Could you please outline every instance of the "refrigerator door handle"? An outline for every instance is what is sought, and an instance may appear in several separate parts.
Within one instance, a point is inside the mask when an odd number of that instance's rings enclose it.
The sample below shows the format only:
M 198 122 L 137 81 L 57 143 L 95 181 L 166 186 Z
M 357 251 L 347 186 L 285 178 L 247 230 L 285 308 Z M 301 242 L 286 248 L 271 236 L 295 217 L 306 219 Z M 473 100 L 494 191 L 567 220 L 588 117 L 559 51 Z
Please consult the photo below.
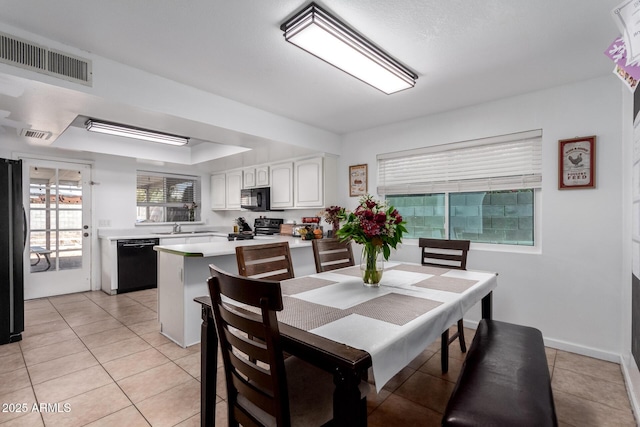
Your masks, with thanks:
M 22 209 L 24 221 L 23 226 L 23 253 L 25 249 L 26 251 L 27 244 L 28 226 L 26 212 L 23 205 Z

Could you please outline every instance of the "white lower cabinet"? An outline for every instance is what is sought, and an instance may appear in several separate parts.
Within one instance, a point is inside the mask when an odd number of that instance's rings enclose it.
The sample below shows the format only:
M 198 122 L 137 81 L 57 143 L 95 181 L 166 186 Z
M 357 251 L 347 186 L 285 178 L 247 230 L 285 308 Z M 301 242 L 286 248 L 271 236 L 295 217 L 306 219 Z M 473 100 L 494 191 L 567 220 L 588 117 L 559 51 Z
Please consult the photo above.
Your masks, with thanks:
M 198 236 L 194 237 L 190 237 L 186 238 L 186 242 L 184 242 L 188 244 L 197 243 L 208 243 L 212 241 L 212 236 Z
M 187 239 L 184 237 L 170 237 L 168 238 L 164 238 L 160 239 L 160 243 L 159 241 L 160 246 L 172 245 L 183 244 L 187 243 Z

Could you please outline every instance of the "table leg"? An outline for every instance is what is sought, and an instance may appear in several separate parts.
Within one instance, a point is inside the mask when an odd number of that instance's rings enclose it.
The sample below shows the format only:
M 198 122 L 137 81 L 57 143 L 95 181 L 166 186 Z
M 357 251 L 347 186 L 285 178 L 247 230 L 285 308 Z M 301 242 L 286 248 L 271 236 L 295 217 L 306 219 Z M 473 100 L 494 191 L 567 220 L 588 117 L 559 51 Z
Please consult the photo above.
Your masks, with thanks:
M 334 383 L 336 387 L 333 400 L 334 414 L 333 425 L 346 427 L 361 426 L 366 427 L 367 423 L 367 410 L 366 399 L 361 399 L 359 387 L 359 383 L 366 373 L 362 373 L 349 369 L 342 370 L 338 367 L 334 374 Z
M 443 374 L 448 372 L 449 344 L 449 329 L 446 329 L 441 335 L 441 370 Z
M 202 311 L 201 340 L 201 427 L 215 427 L 216 401 L 217 367 L 218 341 L 211 307 L 202 304 Z
M 491 320 L 492 318 L 492 292 L 491 292 L 482 298 L 481 304 L 482 318 Z

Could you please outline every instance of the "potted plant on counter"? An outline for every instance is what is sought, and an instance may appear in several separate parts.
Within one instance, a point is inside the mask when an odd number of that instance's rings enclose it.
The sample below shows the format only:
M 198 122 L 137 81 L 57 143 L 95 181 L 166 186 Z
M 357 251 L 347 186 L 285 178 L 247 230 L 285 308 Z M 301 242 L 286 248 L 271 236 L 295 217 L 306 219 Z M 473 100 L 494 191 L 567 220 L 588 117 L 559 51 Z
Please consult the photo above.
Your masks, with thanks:
M 345 208 L 338 206 L 331 206 L 324 209 L 324 210 L 318 214 L 323 217 L 326 222 L 332 225 L 331 235 L 328 230 L 327 237 L 335 237 L 337 232 L 340 227 L 340 220 L 345 217 Z
M 195 221 L 195 212 L 198 206 L 197 203 L 193 202 L 194 203 L 188 203 L 184 204 L 183 208 L 188 210 L 188 221 L 192 222 Z

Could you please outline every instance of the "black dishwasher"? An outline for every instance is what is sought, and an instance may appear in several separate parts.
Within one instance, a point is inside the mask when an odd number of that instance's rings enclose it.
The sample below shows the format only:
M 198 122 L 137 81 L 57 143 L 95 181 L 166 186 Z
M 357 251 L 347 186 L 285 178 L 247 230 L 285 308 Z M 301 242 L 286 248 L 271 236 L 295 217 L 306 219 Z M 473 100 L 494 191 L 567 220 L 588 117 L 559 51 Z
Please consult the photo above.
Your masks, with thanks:
M 152 248 L 159 243 L 159 239 L 130 239 L 117 241 L 118 288 L 117 293 L 122 293 L 157 287 L 157 252 Z

